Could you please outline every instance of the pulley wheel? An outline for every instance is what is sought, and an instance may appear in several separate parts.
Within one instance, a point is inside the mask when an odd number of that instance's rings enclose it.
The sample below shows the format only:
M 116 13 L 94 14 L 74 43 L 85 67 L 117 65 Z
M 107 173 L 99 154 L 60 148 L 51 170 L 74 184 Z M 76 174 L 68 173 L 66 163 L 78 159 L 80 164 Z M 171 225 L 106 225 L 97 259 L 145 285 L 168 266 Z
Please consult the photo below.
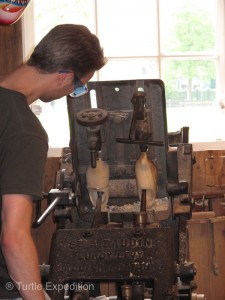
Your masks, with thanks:
M 99 125 L 105 122 L 108 116 L 108 112 L 106 110 L 98 108 L 88 108 L 90 109 L 85 109 L 77 113 L 77 121 L 80 125 L 88 127 L 95 126 Z

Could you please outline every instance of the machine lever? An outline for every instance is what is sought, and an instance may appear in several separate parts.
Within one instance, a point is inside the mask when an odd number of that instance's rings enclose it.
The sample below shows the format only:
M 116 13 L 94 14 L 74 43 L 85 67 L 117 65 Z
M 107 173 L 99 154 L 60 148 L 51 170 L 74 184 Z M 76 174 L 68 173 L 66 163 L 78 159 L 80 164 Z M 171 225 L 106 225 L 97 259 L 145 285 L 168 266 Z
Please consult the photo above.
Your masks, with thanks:
M 143 141 L 135 140 L 120 138 L 116 138 L 116 142 L 121 143 L 133 144 L 146 145 L 144 144 L 155 146 L 164 146 L 164 142 L 160 141 L 149 141 L 147 140 Z
M 60 197 L 56 197 L 54 200 L 43 213 L 32 225 L 33 228 L 35 228 L 39 227 L 48 216 L 54 209 L 60 200 Z

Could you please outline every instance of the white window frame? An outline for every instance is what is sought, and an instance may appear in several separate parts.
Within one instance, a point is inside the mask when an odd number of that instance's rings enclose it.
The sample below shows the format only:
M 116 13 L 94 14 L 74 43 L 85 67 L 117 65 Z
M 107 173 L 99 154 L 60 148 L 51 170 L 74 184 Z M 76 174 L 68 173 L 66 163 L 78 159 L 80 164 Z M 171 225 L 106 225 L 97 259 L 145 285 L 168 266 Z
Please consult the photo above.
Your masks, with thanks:
M 217 94 L 218 99 L 221 95 L 225 95 L 225 0 L 214 0 L 217 1 L 219 15 L 217 19 L 218 23 L 218 29 L 217 36 L 218 44 L 219 48 L 217 49 L 218 55 L 218 69 Z M 34 8 L 33 1 L 39 1 L 37 0 L 32 0 L 29 4 L 22 18 L 23 42 L 23 56 L 25 61 L 34 48 Z M 225 150 L 225 141 L 220 141 L 216 142 L 205 142 L 193 143 L 193 147 L 194 151 L 200 151 L 213 149 L 216 150 Z M 150 58 L 155 58 L 159 60 L 159 78 L 161 74 L 161 59 L 164 58 L 172 59 L 174 57 L 179 55 L 167 55 L 160 54 L 160 39 L 158 39 L 159 47 L 159 55 L 156 57 L 150 56 Z M 97 36 L 98 34 L 98 23 L 97 19 L 98 15 L 98 0 L 94 0 L 95 22 L 95 27 Z M 52 152 L 51 156 L 55 156 L 54 153 L 61 154 L 61 148 L 50 148 L 51 153 Z M 191 58 L 205 58 L 202 56 L 189 54 Z M 96 80 L 99 80 L 99 74 L 100 73 L 96 72 Z M 159 12 L 158 14 L 158 31 L 159 29 Z M 118 57 L 112 57 L 111 60 L 120 58 Z M 212 59 L 216 57 L 212 55 Z M 158 12 L 159 10 L 159 4 L 158 6 Z M 181 54 L 180 57 L 184 57 Z M 129 59 L 133 59 L 130 56 Z M 146 57 L 140 57 L 142 59 Z

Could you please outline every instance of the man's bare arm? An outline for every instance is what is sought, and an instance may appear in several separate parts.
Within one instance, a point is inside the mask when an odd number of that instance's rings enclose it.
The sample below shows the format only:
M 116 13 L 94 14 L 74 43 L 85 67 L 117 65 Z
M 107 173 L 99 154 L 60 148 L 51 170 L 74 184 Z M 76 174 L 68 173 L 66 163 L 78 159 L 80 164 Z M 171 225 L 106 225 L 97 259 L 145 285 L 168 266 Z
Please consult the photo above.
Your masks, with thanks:
M 32 299 L 39 300 L 44 300 L 45 298 L 41 283 L 40 273 L 38 265 L 38 258 L 36 249 L 31 234 L 31 228 L 33 205 L 31 197 L 27 195 L 7 194 L 9 195 L 3 195 L 2 206 L 2 221 L 1 242 L 1 246 L 4 257 L 5 258 L 9 274 L 24 300 L 28 300 Z

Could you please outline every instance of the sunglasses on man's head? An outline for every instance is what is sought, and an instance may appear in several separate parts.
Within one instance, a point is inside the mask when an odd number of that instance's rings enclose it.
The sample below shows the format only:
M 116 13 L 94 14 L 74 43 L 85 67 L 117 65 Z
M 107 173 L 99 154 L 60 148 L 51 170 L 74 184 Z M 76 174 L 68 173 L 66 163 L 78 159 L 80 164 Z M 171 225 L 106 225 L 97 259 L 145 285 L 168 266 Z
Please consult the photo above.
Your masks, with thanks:
M 80 79 L 76 76 L 74 78 L 74 91 L 69 95 L 74 98 L 75 98 L 83 95 L 87 93 L 88 92 L 88 88 L 87 85 L 82 83 Z M 71 73 L 71 71 L 67 70 L 60 70 L 59 73 Z
M 82 83 L 79 78 L 75 76 L 74 83 L 74 91 L 69 95 L 72 97 L 78 97 L 83 95 L 87 93 L 88 92 L 88 88 L 87 85 Z

